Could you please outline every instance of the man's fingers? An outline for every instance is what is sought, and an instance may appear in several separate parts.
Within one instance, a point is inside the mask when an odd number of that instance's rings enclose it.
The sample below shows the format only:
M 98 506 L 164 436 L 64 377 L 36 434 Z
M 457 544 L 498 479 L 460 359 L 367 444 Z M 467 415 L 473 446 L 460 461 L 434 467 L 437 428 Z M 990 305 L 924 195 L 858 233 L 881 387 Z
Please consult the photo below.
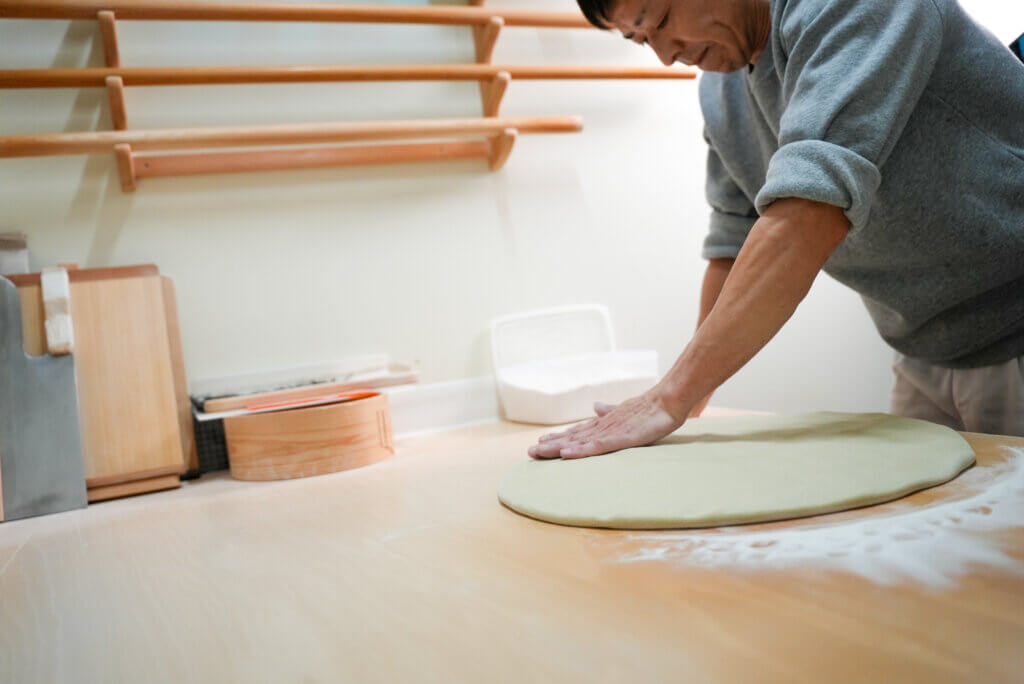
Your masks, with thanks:
M 579 431 L 582 428 L 578 426 L 573 428 L 559 432 L 546 434 L 540 437 L 538 441 L 543 443 L 546 442 L 560 439 L 564 439 Z
M 599 402 L 595 403 L 594 408 L 597 417 L 580 423 L 566 430 L 541 437 L 538 443 L 528 449 L 532 458 L 548 459 L 552 458 L 573 459 L 600 455 L 631 447 L 648 444 L 666 435 L 683 422 L 668 413 L 655 397 L 644 394 L 615 406 Z
M 593 456 L 602 454 L 617 450 L 616 440 L 609 439 L 609 438 L 595 437 L 584 442 L 573 444 L 561 449 L 561 458 L 568 460 Z
M 570 434 L 572 429 L 569 429 L 558 432 L 550 433 L 544 435 L 540 437 L 538 441 L 541 443 L 559 439 L 563 439 Z
M 578 423 L 565 430 L 559 432 L 546 434 L 539 439 L 540 442 L 550 441 L 550 440 L 563 438 L 576 433 L 591 426 L 595 419 L 588 419 L 588 420 Z
M 600 432 L 592 425 L 580 425 L 574 432 L 568 432 L 551 436 L 551 439 L 543 440 L 530 447 L 528 452 L 531 457 L 541 459 L 559 458 L 566 448 L 585 444 L 591 441 Z
M 613 440 L 603 435 L 610 428 L 617 427 L 618 421 L 609 422 L 602 419 L 617 407 L 599 402 L 594 407 L 599 417 L 582 422 L 562 432 L 548 434 L 540 437 L 538 443 L 528 449 L 529 456 L 536 459 L 577 458 L 605 453 L 622 447 L 613 445 Z
M 529 456 L 536 459 L 550 459 L 559 457 L 563 443 L 561 442 L 546 442 L 531 446 L 528 450 Z

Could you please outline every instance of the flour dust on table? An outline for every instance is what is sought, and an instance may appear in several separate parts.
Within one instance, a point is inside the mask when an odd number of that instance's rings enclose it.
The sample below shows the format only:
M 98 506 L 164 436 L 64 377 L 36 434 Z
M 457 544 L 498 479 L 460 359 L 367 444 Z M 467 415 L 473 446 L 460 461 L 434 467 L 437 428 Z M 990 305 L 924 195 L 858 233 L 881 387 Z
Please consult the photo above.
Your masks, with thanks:
M 958 580 L 980 571 L 998 571 L 1024 577 L 1024 565 L 1015 556 L 1020 550 L 1004 535 L 1024 523 L 1024 448 L 1004 447 L 1001 461 L 970 469 L 950 484 L 949 493 L 921 507 L 896 502 L 871 515 L 817 519 L 812 523 L 790 526 L 762 525 L 711 530 L 640 531 L 627 534 L 608 558 L 619 563 L 657 562 L 674 566 L 758 570 L 840 571 L 884 585 L 908 583 L 933 589 L 955 589 Z

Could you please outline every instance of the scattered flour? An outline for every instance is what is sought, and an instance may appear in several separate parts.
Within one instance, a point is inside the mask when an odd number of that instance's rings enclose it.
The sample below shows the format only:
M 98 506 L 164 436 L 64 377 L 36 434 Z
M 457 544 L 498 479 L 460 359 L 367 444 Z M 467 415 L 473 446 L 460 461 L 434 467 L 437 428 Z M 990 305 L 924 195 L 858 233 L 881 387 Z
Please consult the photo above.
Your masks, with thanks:
M 963 498 L 935 503 L 923 508 L 891 503 L 884 514 L 828 524 L 747 531 L 735 527 L 711 531 L 680 531 L 631 533 L 622 544 L 629 548 L 613 559 L 620 562 L 664 561 L 694 566 L 751 569 L 785 569 L 797 567 L 844 571 L 884 584 L 911 581 L 941 588 L 954 587 L 956 579 L 979 567 L 995 568 L 1024 575 L 1024 563 L 1008 555 L 999 541 L 984 533 L 1024 526 L 1024 449 L 1011 449 L 1008 461 L 984 468 L 972 468 L 958 478 L 957 483 L 966 493 Z

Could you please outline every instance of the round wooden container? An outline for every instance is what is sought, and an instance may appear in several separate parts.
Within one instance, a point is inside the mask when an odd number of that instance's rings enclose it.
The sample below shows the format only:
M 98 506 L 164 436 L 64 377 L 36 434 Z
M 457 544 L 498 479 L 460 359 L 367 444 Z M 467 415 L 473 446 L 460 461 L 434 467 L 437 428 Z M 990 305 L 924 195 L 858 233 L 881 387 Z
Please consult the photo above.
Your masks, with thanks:
M 389 407 L 385 394 L 347 402 L 227 418 L 223 419 L 231 473 L 234 478 L 242 480 L 277 480 L 313 476 L 355 468 L 382 460 L 394 452 Z

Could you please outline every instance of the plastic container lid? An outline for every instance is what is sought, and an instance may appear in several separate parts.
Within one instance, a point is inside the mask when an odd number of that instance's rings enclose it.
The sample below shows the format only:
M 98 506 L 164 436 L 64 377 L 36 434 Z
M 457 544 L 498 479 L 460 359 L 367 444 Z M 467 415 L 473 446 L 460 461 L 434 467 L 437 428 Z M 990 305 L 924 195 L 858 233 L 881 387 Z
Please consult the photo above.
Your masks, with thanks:
M 521 364 L 603 352 L 615 351 L 616 346 L 608 308 L 598 304 L 537 310 L 495 318 L 492 322 L 492 358 L 496 372 L 505 367 Z
M 605 306 L 587 305 L 539 310 L 497 318 L 492 323 L 492 352 L 498 391 L 506 419 L 534 424 L 561 424 L 592 416 L 594 401 L 616 403 L 646 391 L 657 382 L 657 353 L 653 351 L 617 351 L 609 313 Z

